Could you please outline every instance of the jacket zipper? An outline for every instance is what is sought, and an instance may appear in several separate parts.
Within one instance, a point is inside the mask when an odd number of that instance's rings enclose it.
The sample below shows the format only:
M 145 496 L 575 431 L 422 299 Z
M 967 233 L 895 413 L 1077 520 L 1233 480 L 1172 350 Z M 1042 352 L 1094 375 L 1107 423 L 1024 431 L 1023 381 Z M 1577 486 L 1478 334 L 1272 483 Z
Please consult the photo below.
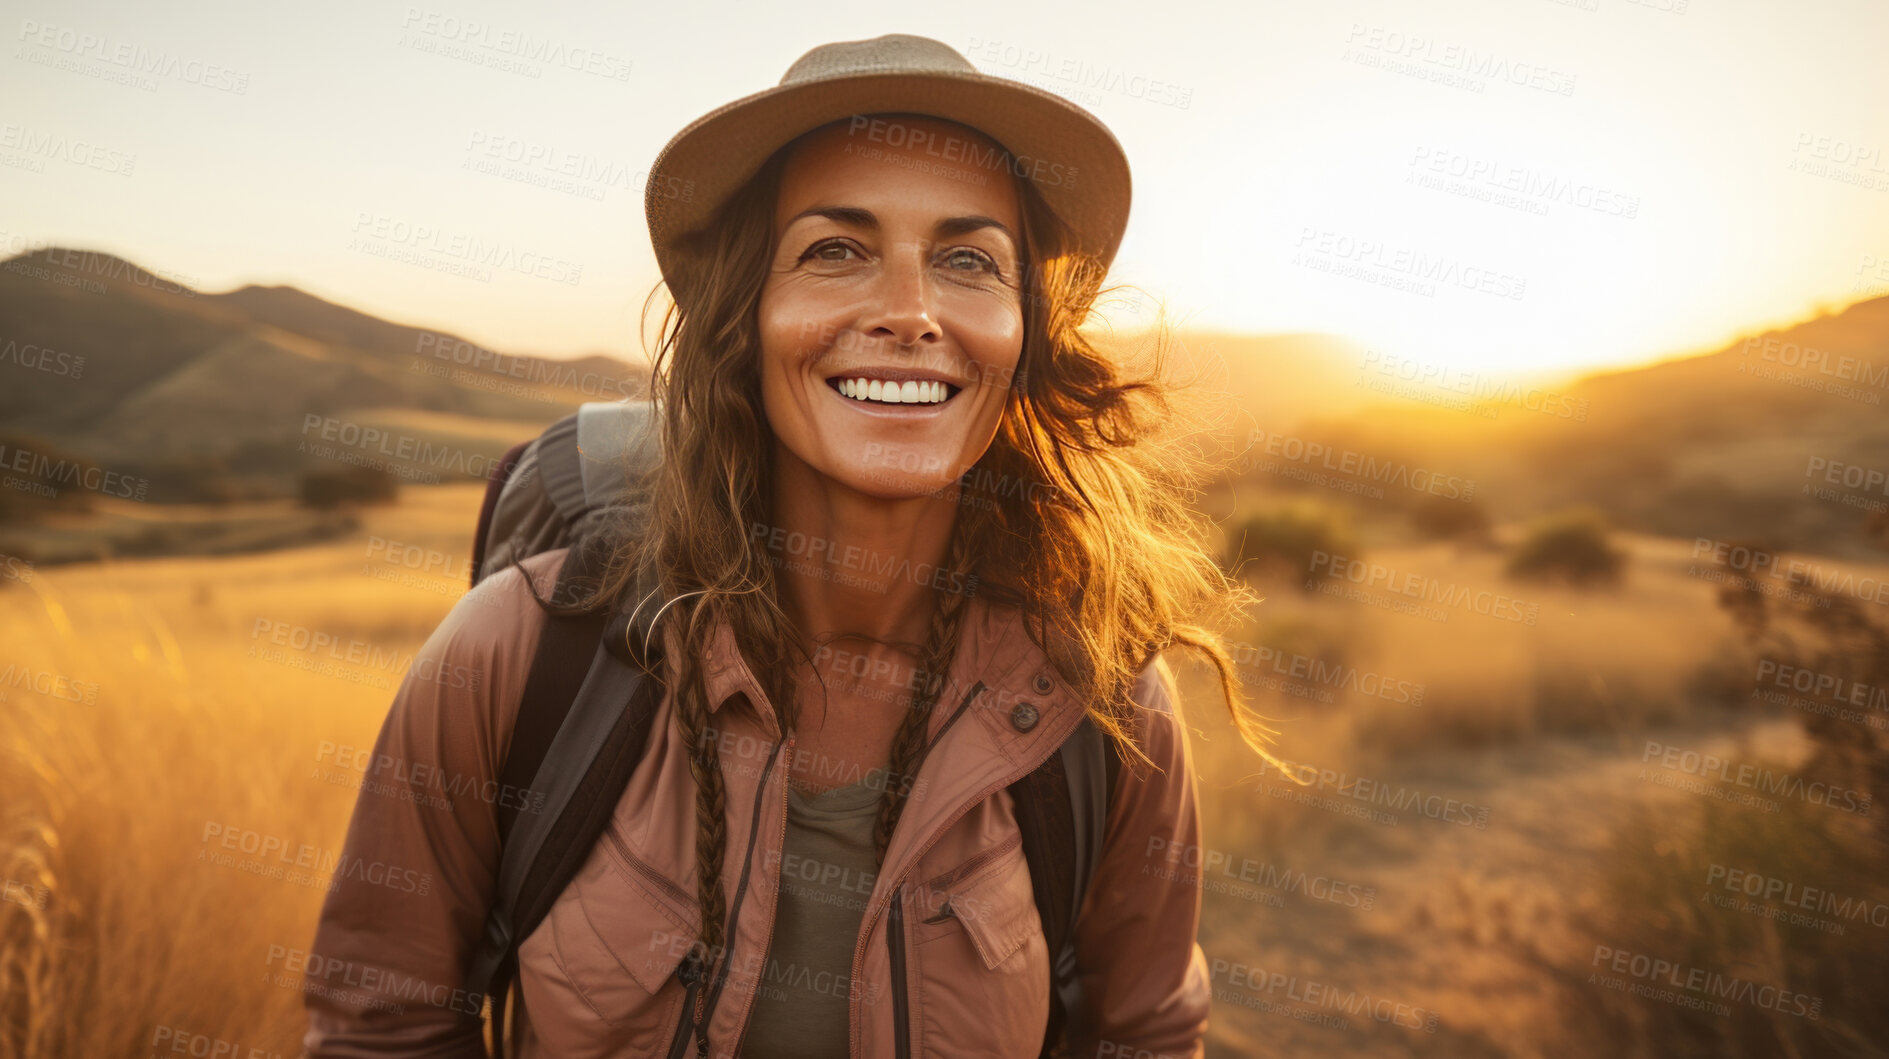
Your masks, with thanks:
M 775 895 L 775 915 L 770 917 L 759 973 L 764 977 L 767 973 L 767 959 L 771 952 L 771 944 L 775 920 L 778 915 L 778 906 L 780 890 L 780 873 L 776 872 L 776 882 Z M 785 835 L 788 823 L 788 795 L 784 785 L 782 796 L 781 825 L 776 849 L 781 851 L 784 847 Z M 750 1006 L 749 1019 L 745 1019 L 737 1035 L 735 1048 L 732 1054 L 739 1057 L 741 1048 L 752 1012 Z M 786 744 L 787 755 L 791 758 L 791 751 L 797 736 L 790 734 Z
M 895 1026 L 895 1059 L 910 1059 L 909 1014 L 906 975 L 906 943 L 902 896 L 904 884 L 900 884 L 893 893 L 889 909 L 888 936 L 893 994 L 893 1007 Z
M 941 874 L 922 884 L 921 901 L 929 902 L 929 893 L 938 889 L 951 886 L 975 875 L 987 865 L 1021 845 L 1020 833 L 984 851 L 959 866 Z
M 937 737 L 927 744 L 927 757 L 931 748 L 941 740 L 944 733 L 965 711 L 971 703 L 986 687 L 980 679 L 971 688 L 967 693 L 958 708 L 940 729 Z M 852 966 L 853 981 L 858 981 L 857 976 L 864 956 L 871 920 L 875 910 L 869 907 L 862 917 L 861 930 L 854 954 Z M 895 971 L 894 975 L 895 1003 L 895 1012 L 905 986 L 902 976 Z M 853 1017 L 853 1032 L 851 1038 L 851 1053 L 857 1054 L 859 1046 L 858 1027 L 857 1018 Z M 856 1016 L 857 1004 L 849 1005 L 849 1017 Z M 900 1017 L 900 1033 L 903 1033 L 903 1019 Z M 951 821 L 947 822 L 946 827 L 955 822 L 955 818 Z M 932 841 L 935 842 L 938 836 L 934 835 Z M 988 792 L 977 800 L 988 796 Z M 902 883 L 898 889 L 902 889 Z M 901 959 L 903 954 L 901 950 Z
M 628 867 L 649 881 L 665 894 L 676 901 L 683 914 L 696 903 L 696 899 L 655 868 L 634 855 L 614 829 L 606 828 L 604 835 Z
M 693 1016 L 701 998 L 701 983 L 705 975 L 696 952 L 691 951 L 678 975 L 687 985 L 678 1025 L 668 1054 L 673 1059 L 681 1059 L 692 1036 Z M 632 853 L 614 829 L 606 828 L 604 835 L 624 863 L 666 895 L 677 901 L 680 909 L 686 910 L 695 904 L 695 899 L 680 889 L 679 885 Z
M 697 954 L 692 951 L 685 961 L 681 976 L 687 987 L 681 1009 L 680 1018 L 668 1052 L 669 1059 L 682 1059 L 687 1053 L 687 1048 L 692 1038 L 693 1018 L 700 993 L 700 986 L 704 975 Z

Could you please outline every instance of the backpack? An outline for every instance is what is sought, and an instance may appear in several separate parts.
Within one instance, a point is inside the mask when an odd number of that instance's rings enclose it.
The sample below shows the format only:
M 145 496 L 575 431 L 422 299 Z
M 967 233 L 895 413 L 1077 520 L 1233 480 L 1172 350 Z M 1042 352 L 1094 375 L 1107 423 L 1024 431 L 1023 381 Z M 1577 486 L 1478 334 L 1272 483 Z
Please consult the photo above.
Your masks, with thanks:
M 521 816 L 514 804 L 497 806 L 501 853 L 495 892 L 463 984 L 469 995 L 487 997 L 493 1055 L 503 1059 L 509 1043 L 504 1011 L 515 974 L 518 944 L 537 927 L 604 831 L 643 753 L 662 694 L 660 640 L 652 635 L 661 607 L 642 584 L 628 595 L 643 605 L 578 616 L 548 615 L 526 682 L 500 783 L 533 793 L 535 812 Z M 517 560 L 562 546 L 570 549 L 553 598 L 563 599 L 597 569 L 614 534 L 633 530 L 646 505 L 625 469 L 650 466 L 661 457 L 659 424 L 648 400 L 587 402 L 534 438 L 508 450 L 489 477 L 477 525 L 471 562 L 473 586 Z M 1042 1056 L 1059 1053 L 1067 1013 L 1076 1002 L 1073 925 L 1101 852 L 1106 818 L 1121 762 L 1113 743 L 1086 718 L 1044 764 L 1009 786 L 1052 966 L 1049 1015 Z M 690 1010 L 704 976 L 693 955 L 676 970 L 689 991 L 683 1010 Z

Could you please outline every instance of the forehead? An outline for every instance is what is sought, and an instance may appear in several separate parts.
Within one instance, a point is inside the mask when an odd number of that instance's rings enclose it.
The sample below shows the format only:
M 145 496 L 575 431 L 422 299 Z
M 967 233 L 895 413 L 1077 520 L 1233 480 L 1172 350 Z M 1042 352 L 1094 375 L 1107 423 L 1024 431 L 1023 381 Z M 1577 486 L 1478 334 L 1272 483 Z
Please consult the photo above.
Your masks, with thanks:
M 1015 189 L 997 142 L 974 129 L 948 121 L 920 117 L 860 118 L 846 120 L 811 134 L 793 149 L 783 171 L 775 218 L 776 231 L 803 209 L 820 204 L 864 207 L 885 219 L 908 210 L 926 214 L 923 223 L 947 216 L 986 215 L 1020 231 L 1020 218 Z

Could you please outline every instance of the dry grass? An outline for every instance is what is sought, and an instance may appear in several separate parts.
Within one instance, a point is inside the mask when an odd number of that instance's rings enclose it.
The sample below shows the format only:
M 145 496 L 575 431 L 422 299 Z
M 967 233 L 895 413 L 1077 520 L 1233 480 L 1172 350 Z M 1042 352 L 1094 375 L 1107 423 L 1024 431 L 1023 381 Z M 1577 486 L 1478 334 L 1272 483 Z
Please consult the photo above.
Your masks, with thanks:
M 1575 1055 L 1619 1028 L 1605 1018 L 1571 1021 L 1596 1009 L 1568 978 L 1580 946 L 1573 925 L 1615 900 L 1602 870 L 1612 862 L 1670 874 L 1636 845 L 1647 832 L 1622 832 L 1642 802 L 1670 816 L 1673 794 L 1630 779 L 1636 748 L 1648 733 L 1748 723 L 1698 694 L 1700 672 L 1750 686 L 1709 583 L 1685 573 L 1684 542 L 1631 539 L 1625 584 L 1609 593 L 1514 586 L 1500 576 L 1500 553 L 1442 545 L 1372 545 L 1369 560 L 1472 590 L 1502 591 L 1534 607 L 1533 626 L 1451 607 L 1440 622 L 1314 593 L 1274 592 L 1235 639 L 1246 646 L 1248 690 L 1269 714 L 1285 719 L 1281 757 L 1492 806 L 1487 831 L 1410 817 L 1388 828 L 1285 802 L 1227 728 L 1204 669 L 1175 656 L 1196 747 L 1209 844 L 1227 854 L 1376 887 L 1372 908 L 1348 909 L 1287 894 L 1283 907 L 1210 894 L 1202 927 L 1208 953 L 1428 1007 L 1444 1016 L 1437 1035 L 1357 1021 L 1349 1031 L 1218 1004 L 1212 1031 L 1216 1054 Z M 406 655 L 417 648 L 459 594 L 477 488 L 408 489 L 397 507 L 362 511 L 363 529 L 342 541 L 270 554 L 37 569 L 30 583 L 0 580 L 0 640 L 15 671 L 97 683 L 94 703 L 71 702 L 12 683 L 0 692 L 0 954 L 0 1057 L 149 1055 L 159 1034 L 189 1035 L 284 1055 L 296 1054 L 303 1020 L 294 975 L 272 980 L 271 950 L 307 947 L 322 891 L 207 860 L 206 823 L 338 850 L 355 793 L 315 776 L 322 741 L 369 746 L 401 674 L 347 666 L 335 677 L 252 656 L 259 620 L 360 640 Z M 1422 688 L 1415 704 L 1313 679 L 1285 691 L 1258 647 Z M 393 566 L 368 553 L 373 536 L 438 550 L 452 569 L 445 575 Z
M 1795 995 L 1770 1007 L 1735 1000 L 1724 1004 L 1728 1013 L 1651 1004 L 1606 991 L 1587 998 L 1596 1021 L 1608 1025 L 1626 1057 L 1733 1057 L 1889 1054 L 1889 1014 L 1879 1002 L 1889 979 L 1889 958 L 1883 955 L 1879 849 L 1873 849 L 1866 822 L 1799 800 L 1785 799 L 1778 813 L 1756 813 L 1708 799 L 1689 814 L 1655 813 L 1641 807 L 1619 831 L 1609 865 L 1604 913 L 1592 932 L 1606 944 Z M 1814 896 L 1808 912 L 1724 885 L 1732 869 L 1760 878 L 1790 886 L 1801 902 L 1804 887 L 1830 887 L 1838 902 L 1821 911 Z M 1806 916 L 1802 923 L 1707 902 L 1706 896 Z M 1848 917 L 1829 910 L 1855 909 Z
M 339 849 L 355 792 L 316 777 L 321 741 L 370 746 L 400 674 L 342 665 L 348 676 L 324 675 L 250 654 L 270 639 L 254 635 L 258 622 L 285 623 L 411 655 L 450 607 L 459 586 L 443 577 L 393 567 L 368 555 L 365 536 L 322 547 L 222 560 L 192 559 L 36 569 L 29 582 L 0 581 L 0 638 L 14 674 L 32 674 L 0 690 L 0 879 L 9 899 L 0 903 L 0 1057 L 144 1055 L 180 1036 L 198 1034 L 261 1054 L 299 1052 L 300 993 L 270 952 L 308 946 L 323 890 L 208 860 L 222 848 L 204 837 L 208 825 L 253 831 L 294 846 Z M 463 559 L 477 489 L 422 491 L 400 510 L 368 514 L 368 533 L 438 548 Z M 97 685 L 90 703 L 61 697 L 84 683 Z M 406 582 L 376 580 L 364 568 L 401 574 Z
M 1789 767 L 1808 768 L 1810 744 L 1790 710 L 1750 701 L 1755 658 L 1717 602 L 1717 585 L 1689 572 L 1688 542 L 1629 537 L 1625 581 L 1617 590 L 1581 591 L 1507 581 L 1497 551 L 1379 542 L 1366 560 L 1474 591 L 1504 592 L 1535 606 L 1533 626 L 1449 608 L 1441 622 L 1325 595 L 1273 590 L 1239 640 L 1423 688 L 1417 705 L 1305 678 L 1286 688 L 1268 663 L 1246 687 L 1264 712 L 1281 719 L 1280 756 L 1336 773 L 1339 785 L 1372 784 L 1459 799 L 1491 809 L 1487 831 L 1404 814 L 1377 825 L 1327 809 L 1352 805 L 1341 786 L 1325 785 L 1322 808 L 1283 799 L 1278 774 L 1266 777 L 1221 719 L 1217 691 L 1205 666 L 1182 666 L 1182 698 L 1196 732 L 1207 844 L 1229 857 L 1374 888 L 1373 907 L 1354 910 L 1285 893 L 1281 906 L 1209 894 L 1202 927 L 1207 954 L 1340 990 L 1364 990 L 1442 1013 L 1435 1036 L 1351 1017 L 1348 1030 L 1226 1003 L 1216 1006 L 1213 1038 L 1230 1054 L 1475 1055 L 1877 1054 L 1881 1039 L 1868 984 L 1884 981 L 1876 927 L 1842 937 L 1783 935 L 1768 920 L 1695 907 L 1710 862 L 1748 864 L 1868 895 L 1879 894 L 1880 851 L 1852 840 L 1843 857 L 1831 852 L 1830 819 L 1774 818 L 1650 784 L 1637 775 L 1647 740 L 1674 742 L 1757 762 L 1787 752 Z M 1682 1009 L 1586 984 L 1595 937 L 1756 974 L 1826 997 L 1821 1023 L 1753 1015 L 1699 1025 Z
M 1328 595 L 1273 590 L 1255 612 L 1256 623 L 1230 638 L 1407 686 L 1414 702 L 1359 690 L 1355 682 L 1303 680 L 1300 694 L 1269 688 L 1265 681 L 1282 678 L 1271 660 L 1248 668 L 1248 688 L 1275 715 L 1293 720 L 1288 741 L 1301 748 L 1294 761 L 1317 761 L 1303 748 L 1324 745 L 1334 724 L 1352 734 L 1337 743 L 1349 760 L 1393 761 L 1439 748 L 1506 744 L 1545 735 L 1625 733 L 1689 716 L 1695 681 L 1735 629 L 1714 604 L 1715 585 L 1665 568 L 1637 568 L 1629 561 L 1626 584 L 1615 590 L 1587 591 L 1512 581 L 1502 575 L 1500 552 L 1444 544 L 1376 547 L 1361 559 L 1399 574 L 1419 574 L 1464 600 L 1461 605 L 1423 604 L 1425 614 L 1411 614 Z M 1371 588 L 1375 601 L 1420 602 L 1380 588 Z

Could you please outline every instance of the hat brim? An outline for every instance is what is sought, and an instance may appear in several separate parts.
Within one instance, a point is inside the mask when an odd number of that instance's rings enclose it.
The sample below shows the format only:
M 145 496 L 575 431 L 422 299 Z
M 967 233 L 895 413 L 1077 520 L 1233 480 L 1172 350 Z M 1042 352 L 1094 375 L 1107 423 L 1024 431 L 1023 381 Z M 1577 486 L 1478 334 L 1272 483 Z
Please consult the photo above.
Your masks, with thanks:
M 692 122 L 669 141 L 652 167 L 644 196 L 651 240 L 665 280 L 673 280 L 674 244 L 679 237 L 698 228 L 782 145 L 796 136 L 844 117 L 881 112 L 916 112 L 956 121 L 980 130 L 1011 152 L 1018 173 L 1028 178 L 1075 237 L 1077 249 L 1095 255 L 1105 267 L 1112 261 L 1126 228 L 1131 198 L 1131 180 L 1126 154 L 1108 127 L 1081 107 L 1054 94 L 1017 81 L 973 72 L 928 71 L 860 74 L 774 87 L 727 104 Z M 986 159 L 947 156 L 952 148 L 944 144 L 934 160 L 936 166 L 999 177 L 1011 171 Z

